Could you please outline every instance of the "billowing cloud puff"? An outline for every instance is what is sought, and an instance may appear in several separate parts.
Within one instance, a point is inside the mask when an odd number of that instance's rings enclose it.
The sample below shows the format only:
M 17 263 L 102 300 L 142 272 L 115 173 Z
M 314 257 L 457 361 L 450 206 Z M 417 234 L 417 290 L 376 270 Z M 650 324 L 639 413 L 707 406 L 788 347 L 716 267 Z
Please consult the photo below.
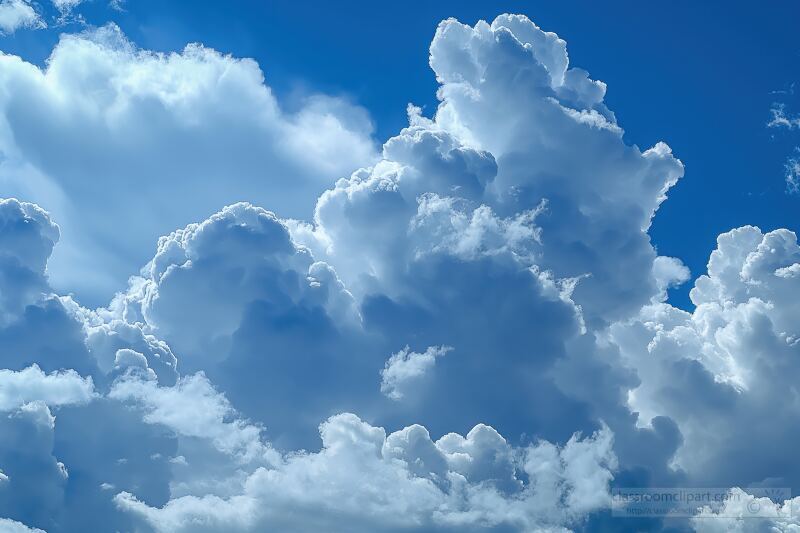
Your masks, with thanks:
M 6 368 L 27 372 L 14 375 L 31 377 L 64 369 L 72 369 L 95 378 L 98 384 L 113 370 L 117 349 L 132 348 L 140 351 L 166 382 L 174 381 L 176 360 L 168 346 L 142 330 L 140 326 L 112 319 L 108 311 L 97 313 L 81 307 L 69 297 L 59 298 L 53 295 L 47 277 L 46 267 L 48 259 L 59 237 L 59 228 L 45 211 L 33 204 L 8 199 L 0 201 L 0 345 L 3 351 L 3 363 Z M 47 376 L 47 380 L 63 382 L 62 378 L 79 376 L 61 372 L 57 377 Z
M 232 398 L 246 415 L 266 424 L 274 438 L 300 425 L 314 442 L 319 419 L 326 417 L 343 393 L 353 394 L 352 382 L 362 381 L 361 388 L 372 386 L 363 377 L 369 369 L 355 367 L 364 358 L 353 351 L 362 341 L 361 316 L 355 301 L 331 267 L 315 260 L 310 251 L 294 242 L 284 222 L 270 212 L 245 204 L 232 205 L 199 224 L 192 224 L 161 239 L 156 256 L 131 283 L 129 291 L 117 297 L 108 312 L 111 324 L 135 324 L 135 330 L 147 331 L 165 340 L 170 348 L 180 355 L 179 367 L 184 373 L 202 370 Z M 286 402 L 299 402 L 309 414 L 301 416 L 271 407 Z M 297 399 L 297 390 L 315 379 L 320 381 L 318 394 Z M 324 379 L 334 373 L 343 376 L 340 382 Z
M 655 259 L 653 266 L 653 276 L 660 291 L 653 301 L 666 301 L 668 297 L 667 290 L 672 287 L 681 285 L 690 279 L 690 271 L 679 259 L 671 257 L 660 256 Z
M 20 371 L 35 364 L 46 373 L 67 369 L 77 370 L 81 375 L 96 375 L 95 366 L 84 346 L 79 324 L 70 317 L 59 299 L 52 294 L 46 275 L 46 262 L 59 236 L 59 229 L 44 210 L 33 204 L 8 199 L 0 201 L 0 344 L 3 368 Z
M 302 216 L 312 209 L 316 196 L 340 175 L 373 160 L 372 127 L 364 111 L 338 98 L 312 94 L 294 110 L 284 110 L 264 81 L 264 75 L 253 60 L 233 58 L 194 43 L 180 53 L 158 54 L 138 49 L 111 25 L 79 35 L 64 35 L 43 69 L 12 55 L 0 55 L 0 183 L 7 194 L 48 206 L 64 227 L 64 238 L 52 262 L 55 283 L 75 288 L 93 298 L 109 296 L 124 286 L 125 278 L 145 262 L 157 237 L 244 198 L 265 203 L 279 196 L 283 216 Z M 96 272 L 89 285 L 84 271 Z
M 248 305 L 259 300 L 269 301 L 279 311 L 288 307 L 326 308 L 341 321 L 358 323 L 359 319 L 353 300 L 332 272 L 323 264 L 315 262 L 310 252 L 293 242 L 285 225 L 272 213 L 248 204 L 237 204 L 228 207 L 200 224 L 193 224 L 160 239 L 157 254 L 143 270 L 143 279 L 134 279 L 129 294 L 118 298 L 117 307 L 125 320 L 145 322 L 184 356 L 184 368 L 203 366 L 203 357 L 225 358 L 224 342 L 239 328 Z
M 611 329 L 612 338 L 620 346 L 624 361 L 636 370 L 642 383 L 630 392 L 629 400 L 632 409 L 639 412 L 639 423 L 646 425 L 656 415 L 668 416 L 677 422 L 685 440 L 675 460 L 697 481 L 716 486 L 740 486 L 771 481 L 779 486 L 798 487 L 800 476 L 790 459 L 794 452 L 780 444 L 791 442 L 798 434 L 795 376 L 799 370 L 800 334 L 797 318 L 800 314 L 800 279 L 793 275 L 800 258 L 796 235 L 789 230 L 777 230 L 764 234 L 756 227 L 742 227 L 721 235 L 708 263 L 708 273 L 698 278 L 690 295 L 696 308 L 691 314 L 664 303 L 645 306 L 636 320 L 614 325 Z M 772 453 L 764 455 L 759 447 L 762 442 L 772 442 Z
M 391 531 L 416 527 L 431 531 L 465 531 L 501 526 L 530 531 L 566 525 L 607 502 L 607 488 L 614 462 L 610 434 L 606 429 L 586 439 L 572 438 L 562 449 L 545 442 L 515 451 L 492 429 L 482 425 L 472 430 L 466 438 L 451 433 L 435 443 L 421 426 L 410 427 L 387 436 L 383 428 L 373 427 L 352 414 L 339 414 L 320 425 L 323 448 L 317 453 L 302 453 L 286 457 L 281 465 L 256 469 L 244 482 L 241 493 L 226 499 L 212 496 L 177 498 L 161 509 L 150 507 L 126 492 L 115 498 L 120 508 L 136 515 L 158 531 L 234 531 L 287 528 L 296 531 L 338 530 L 361 531 Z M 517 472 L 526 478 L 526 483 L 516 478 Z
M 50 220 L 47 213 L 34 204 L 20 202 L 15 199 L 0 199 L 0 289 L 0 325 L 9 322 L 23 310 L 25 306 L 39 298 L 43 292 L 47 292 L 47 285 L 44 277 L 46 264 L 55 244 L 59 238 L 59 227 Z
M 12 199 L 0 200 L 0 213 L 2 217 L 2 252 L 4 260 L 9 262 L 14 261 L 22 267 L 37 273 L 43 273 L 48 259 L 59 236 L 59 227 L 50 219 L 49 214 L 36 205 Z
M 76 306 L 71 309 L 83 324 L 86 335 L 86 346 L 97 362 L 99 368 L 106 373 L 117 372 L 126 372 L 125 368 L 139 367 L 148 375 L 155 375 L 162 383 L 173 384 L 177 377 L 177 359 L 168 344 L 149 333 L 146 333 L 140 324 L 132 324 L 111 316 L 101 316 L 88 310 Z
M 416 383 L 424 379 L 426 375 L 432 370 L 437 358 L 446 355 L 453 347 L 439 346 L 430 346 L 422 353 L 411 352 L 408 346 L 393 355 L 388 359 L 384 368 L 381 372 L 381 392 L 395 400 L 401 400 Z
M 158 254 L 143 272 L 145 277 L 134 280 L 128 293 L 119 296 L 111 307 L 113 315 L 129 321 L 138 321 L 165 340 L 181 356 L 179 367 L 185 371 L 201 369 L 232 398 L 236 405 L 248 416 L 265 423 L 272 437 L 279 437 L 287 430 L 301 425 L 311 440 L 302 442 L 303 446 L 314 445 L 318 421 L 345 407 L 341 402 L 344 396 L 358 396 L 357 389 L 377 394 L 374 380 L 384 360 L 376 354 L 372 363 L 363 352 L 368 340 L 364 334 L 357 303 L 329 265 L 316 261 L 309 251 L 293 241 L 284 223 L 268 212 L 243 203 L 228 207 L 204 222 L 174 233 L 161 241 Z M 272 405 L 296 402 L 304 415 L 272 409 Z M 297 391 L 311 382 L 317 383 L 317 394 L 297 396 Z M 196 327 L 204 323 L 201 333 Z
M 68 469 L 53 454 L 54 430 L 54 419 L 47 405 L 41 401 L 34 401 L 21 405 L 11 413 L 3 413 L 0 417 L 0 466 L 3 470 L 4 480 L 0 487 L 0 516 L 20 519 L 29 524 L 38 524 L 49 523 L 49 518 L 58 512 L 63 503 L 64 491 L 68 477 Z
M 669 189 L 683 173 L 683 167 L 663 142 L 643 152 L 622 142 L 622 131 L 603 102 L 605 84 L 590 79 L 583 69 L 569 68 L 565 42 L 552 33 L 543 32 L 524 16 L 500 15 L 491 25 L 480 21 L 473 29 L 450 19 L 440 24 L 431 47 L 430 63 L 442 85 L 438 92 L 442 102 L 434 117 L 437 125 L 459 136 L 469 146 L 491 152 L 497 164 L 497 174 L 487 191 L 502 213 L 532 208 L 545 198 L 549 204 L 544 216 L 536 218 L 541 229 L 543 248 L 538 264 L 561 277 L 588 276 L 578 284 L 573 296 L 592 322 L 619 318 L 644 303 L 653 287 L 649 271 L 655 256 L 646 232 L 653 214 Z M 623 270 L 617 267 L 623 261 L 629 267 Z

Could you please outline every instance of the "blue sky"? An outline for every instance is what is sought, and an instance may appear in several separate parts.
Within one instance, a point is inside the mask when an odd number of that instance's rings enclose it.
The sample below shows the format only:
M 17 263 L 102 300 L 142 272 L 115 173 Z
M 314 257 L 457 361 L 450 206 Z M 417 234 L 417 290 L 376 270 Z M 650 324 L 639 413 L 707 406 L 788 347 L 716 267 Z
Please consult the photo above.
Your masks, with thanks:
M 440 2 L 419 4 L 61 0 L 0 0 L 0 371 L 0 531 L 408 532 L 651 531 L 783 531 L 800 526 L 800 494 L 798 378 L 800 371 L 800 249 L 797 239 L 800 166 L 798 3 L 674 2 L 666 6 L 643 2 Z M 682 490 L 718 486 L 711 506 L 645 507 L 643 517 L 620 494 Z

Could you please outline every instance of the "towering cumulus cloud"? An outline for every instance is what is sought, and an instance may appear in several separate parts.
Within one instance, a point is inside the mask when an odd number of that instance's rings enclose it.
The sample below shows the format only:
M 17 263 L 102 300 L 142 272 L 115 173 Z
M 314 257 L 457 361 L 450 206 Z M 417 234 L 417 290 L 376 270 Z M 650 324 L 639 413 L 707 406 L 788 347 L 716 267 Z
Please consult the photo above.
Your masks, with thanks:
M 720 486 L 754 500 L 735 486 L 800 484 L 791 446 L 800 436 L 794 386 L 800 342 L 800 253 L 794 232 L 743 227 L 720 236 L 706 274 L 695 281 L 692 313 L 667 304 L 667 288 L 689 279 L 679 259 L 658 256 L 648 234 L 651 220 L 684 169 L 664 142 L 644 150 L 623 141 L 623 131 L 603 101 L 606 86 L 569 64 L 565 42 L 522 16 L 504 15 L 471 27 L 449 19 L 439 25 L 429 51 L 441 103 L 430 118 L 409 104 L 409 124 L 373 157 L 368 120 L 359 109 L 339 100 L 314 96 L 293 114 L 280 109 L 253 61 L 233 59 L 195 44 L 172 56 L 138 50 L 113 27 L 61 39 L 44 71 L 11 56 L 0 57 L 2 127 L 0 179 L 24 198 L 53 203 L 81 240 L 138 226 L 142 240 L 158 229 L 147 221 L 169 222 L 152 257 L 107 306 L 91 310 L 52 289 L 46 266 L 61 233 L 46 211 L 30 203 L 4 199 L 0 209 L 0 529 L 63 531 L 531 531 L 659 529 L 659 520 L 615 519 L 610 513 L 612 487 Z M 739 508 L 731 502 L 676 525 L 714 529 Z M 793 522 L 769 514 L 785 504 L 765 502 L 760 527 L 788 528 Z M 95 178 L 101 173 L 121 196 L 98 202 Z M 749 436 L 754 430 L 771 440 L 770 454 Z M 35 132 L 27 124 L 45 114 L 53 119 Z M 328 185 L 324 178 L 366 165 Z M 80 220 L 74 216 L 84 201 L 93 205 Z

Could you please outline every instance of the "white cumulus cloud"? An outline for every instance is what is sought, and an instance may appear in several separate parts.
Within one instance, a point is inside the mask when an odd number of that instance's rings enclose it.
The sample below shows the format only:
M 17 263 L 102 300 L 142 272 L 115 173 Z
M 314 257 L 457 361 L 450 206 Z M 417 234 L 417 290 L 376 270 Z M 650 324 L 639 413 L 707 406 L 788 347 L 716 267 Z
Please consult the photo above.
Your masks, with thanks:
M 24 28 L 41 28 L 45 26 L 44 22 L 29 1 L 25 0 L 3 0 L 0 4 L 0 32 L 7 34 L 13 34 L 17 29 Z
M 274 96 L 255 60 L 235 58 L 195 43 L 178 52 L 162 54 L 136 48 L 115 25 L 109 25 L 80 34 L 62 36 L 43 69 L 12 55 L 0 55 L 0 154 L 0 180 L 5 194 L 46 205 L 61 223 L 65 236 L 50 265 L 55 284 L 95 298 L 107 297 L 123 287 L 127 276 L 144 263 L 157 237 L 228 204 L 244 199 L 263 203 L 279 196 L 282 216 L 302 216 L 312 208 L 317 195 L 340 175 L 373 160 L 372 123 L 364 110 L 338 97 L 311 94 L 295 109 L 286 109 Z M 89 285 L 83 273 L 90 269 L 97 272 Z
M 796 234 L 784 228 L 765 233 L 756 227 L 745 226 L 721 235 L 708 263 L 708 272 L 697 279 L 690 296 L 696 307 L 691 314 L 662 302 L 644 307 L 638 318 L 611 327 L 612 338 L 620 346 L 625 362 L 635 368 L 641 383 L 631 390 L 628 400 L 632 409 L 639 413 L 640 423 L 647 425 L 655 415 L 667 416 L 678 422 L 684 442 L 675 459 L 695 481 L 718 486 L 745 486 L 771 479 L 790 484 L 798 475 L 788 459 L 793 453 L 789 444 L 800 431 L 794 377 L 799 370 L 800 342 L 800 279 L 792 275 L 800 256 Z M 773 442 L 769 458 L 760 452 L 760 442 Z M 728 465 L 746 462 L 748 468 L 732 469 Z M 785 420 L 778 427 L 773 420 Z

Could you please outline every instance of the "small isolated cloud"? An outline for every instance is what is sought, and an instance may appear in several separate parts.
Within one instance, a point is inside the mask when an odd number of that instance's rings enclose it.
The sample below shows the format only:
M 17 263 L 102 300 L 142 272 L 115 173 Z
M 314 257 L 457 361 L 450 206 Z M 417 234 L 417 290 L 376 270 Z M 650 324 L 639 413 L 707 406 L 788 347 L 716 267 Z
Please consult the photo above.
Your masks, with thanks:
M 788 157 L 785 166 L 785 178 L 788 190 L 791 193 L 800 193 L 800 148 L 795 148 L 795 155 Z
M 437 357 L 441 357 L 452 351 L 453 347 L 445 346 L 430 346 L 422 353 L 412 352 L 407 345 L 403 350 L 391 355 L 381 373 L 381 392 L 393 400 L 402 400 L 424 376 L 433 369 Z
M 653 267 L 653 275 L 660 291 L 659 298 L 662 302 L 667 300 L 667 289 L 683 284 L 690 279 L 690 271 L 679 259 L 671 257 L 659 256 L 654 260 Z
M 85 0 L 52 0 L 52 4 L 62 13 L 68 13 L 74 8 L 83 2 Z
M 3 0 L 0 4 L 0 31 L 4 34 L 12 34 L 17 30 L 23 28 L 31 28 L 36 29 L 45 27 L 45 23 L 28 0 Z
M 783 129 L 787 131 L 791 131 L 800 129 L 800 115 L 794 115 L 786 111 L 786 104 L 779 102 L 773 104 L 770 110 L 771 118 L 767 125 L 770 128 Z M 787 187 L 787 192 L 791 194 L 796 194 L 800 192 L 800 146 L 794 148 L 794 153 L 787 158 L 785 164 L 785 180 Z M 794 94 L 793 90 L 788 94 Z
M 771 116 L 772 117 L 767 124 L 768 127 L 773 128 L 785 128 L 791 130 L 800 128 L 800 116 L 793 116 L 786 113 L 786 104 L 782 103 L 774 103 L 770 110 Z

